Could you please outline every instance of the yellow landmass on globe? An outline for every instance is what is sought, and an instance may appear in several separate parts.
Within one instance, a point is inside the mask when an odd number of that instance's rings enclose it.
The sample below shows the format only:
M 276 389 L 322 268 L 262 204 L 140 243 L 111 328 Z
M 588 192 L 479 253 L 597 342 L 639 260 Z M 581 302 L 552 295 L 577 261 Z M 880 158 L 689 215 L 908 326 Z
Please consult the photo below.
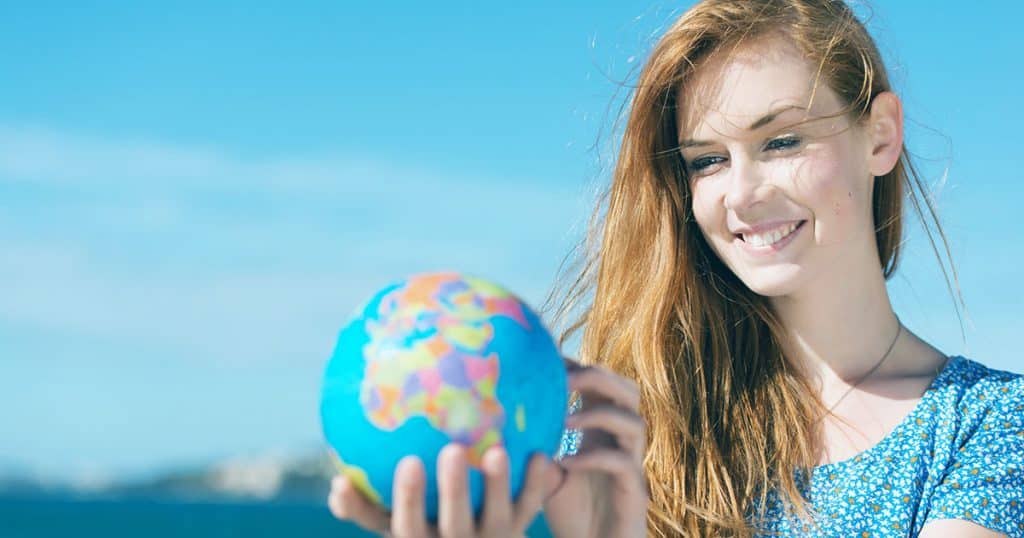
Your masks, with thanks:
M 474 277 L 468 276 L 463 276 L 464 280 L 469 283 L 472 287 L 474 289 L 481 294 L 493 297 L 505 298 L 509 296 L 508 292 L 499 286 L 489 281 Z
M 439 330 L 447 341 L 456 343 L 462 347 L 468 349 L 479 349 L 483 348 L 485 344 L 491 340 L 493 336 L 493 330 L 488 326 L 474 326 L 467 324 L 461 324 L 457 325 L 439 326 Z
M 378 505 L 382 505 L 381 496 L 372 486 L 369 481 L 366 472 L 362 469 L 354 465 L 346 464 L 332 449 L 331 454 L 332 458 L 337 468 L 341 474 L 349 478 L 358 490 L 369 499 Z

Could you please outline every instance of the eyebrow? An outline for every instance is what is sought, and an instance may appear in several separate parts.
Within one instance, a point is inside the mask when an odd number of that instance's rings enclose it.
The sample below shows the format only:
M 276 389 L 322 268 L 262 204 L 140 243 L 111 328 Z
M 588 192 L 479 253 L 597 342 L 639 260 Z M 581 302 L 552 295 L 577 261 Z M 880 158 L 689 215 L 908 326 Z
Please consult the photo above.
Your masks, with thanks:
M 782 113 L 792 109 L 806 110 L 806 108 L 796 105 L 787 105 L 771 111 L 755 121 L 746 128 L 747 131 L 753 131 L 771 123 Z M 688 139 L 679 141 L 679 149 L 684 149 L 694 147 L 708 146 L 713 144 L 713 142 L 707 141 Z

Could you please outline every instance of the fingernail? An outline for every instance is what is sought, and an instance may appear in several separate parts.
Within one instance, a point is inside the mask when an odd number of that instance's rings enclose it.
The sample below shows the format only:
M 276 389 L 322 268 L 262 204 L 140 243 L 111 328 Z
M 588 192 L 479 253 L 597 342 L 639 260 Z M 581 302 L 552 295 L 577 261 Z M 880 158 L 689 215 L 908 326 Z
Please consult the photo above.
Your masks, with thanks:
M 345 487 L 348 483 L 348 477 L 342 474 L 334 475 L 334 477 L 331 481 L 331 485 L 339 489 Z
M 487 449 L 483 457 L 484 463 L 488 470 L 495 473 L 502 471 L 506 464 L 507 458 L 505 451 L 500 445 L 496 445 Z
M 399 462 L 396 468 L 396 472 L 403 484 L 415 485 L 418 481 L 417 475 L 420 464 L 418 457 L 410 455 L 402 458 Z
M 465 457 L 465 447 L 457 443 L 450 443 L 442 448 L 442 457 L 448 459 L 453 462 L 459 461 Z
M 456 474 L 460 475 L 466 472 L 467 462 L 467 456 L 465 447 L 456 443 L 448 443 L 442 450 L 438 458 L 438 469 L 449 469 Z

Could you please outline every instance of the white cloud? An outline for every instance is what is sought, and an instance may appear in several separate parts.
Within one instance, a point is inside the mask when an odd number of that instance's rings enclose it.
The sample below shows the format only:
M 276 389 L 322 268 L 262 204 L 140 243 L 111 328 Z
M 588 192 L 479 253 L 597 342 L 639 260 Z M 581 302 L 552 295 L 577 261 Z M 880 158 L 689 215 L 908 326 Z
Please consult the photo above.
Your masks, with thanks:
M 207 148 L 96 138 L 44 129 L 0 126 L 0 187 L 11 193 L 0 221 L 0 248 L 6 253 L 0 263 L 0 319 L 45 328 L 54 332 L 93 336 L 112 341 L 161 343 L 188 356 L 233 363 L 301 356 L 322 358 L 324 338 L 333 338 L 342 316 L 384 282 L 410 273 L 445 268 L 481 274 L 498 280 L 535 303 L 541 299 L 569 242 L 570 228 L 585 214 L 585 199 L 578 188 L 564 183 L 496 178 L 464 178 L 390 163 L 328 155 L 249 160 Z

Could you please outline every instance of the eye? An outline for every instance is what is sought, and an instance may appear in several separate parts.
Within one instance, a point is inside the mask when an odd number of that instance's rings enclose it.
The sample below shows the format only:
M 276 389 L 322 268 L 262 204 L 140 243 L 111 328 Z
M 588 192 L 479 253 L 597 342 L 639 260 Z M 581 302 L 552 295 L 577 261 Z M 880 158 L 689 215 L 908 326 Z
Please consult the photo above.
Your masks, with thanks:
M 770 140 L 764 145 L 764 150 L 771 151 L 780 151 L 792 148 L 797 146 L 801 143 L 801 139 L 799 137 L 792 135 L 775 138 Z
M 696 173 L 701 172 L 715 165 L 725 162 L 726 158 L 719 156 L 706 156 L 694 159 L 692 162 L 688 163 L 688 167 L 691 173 Z

